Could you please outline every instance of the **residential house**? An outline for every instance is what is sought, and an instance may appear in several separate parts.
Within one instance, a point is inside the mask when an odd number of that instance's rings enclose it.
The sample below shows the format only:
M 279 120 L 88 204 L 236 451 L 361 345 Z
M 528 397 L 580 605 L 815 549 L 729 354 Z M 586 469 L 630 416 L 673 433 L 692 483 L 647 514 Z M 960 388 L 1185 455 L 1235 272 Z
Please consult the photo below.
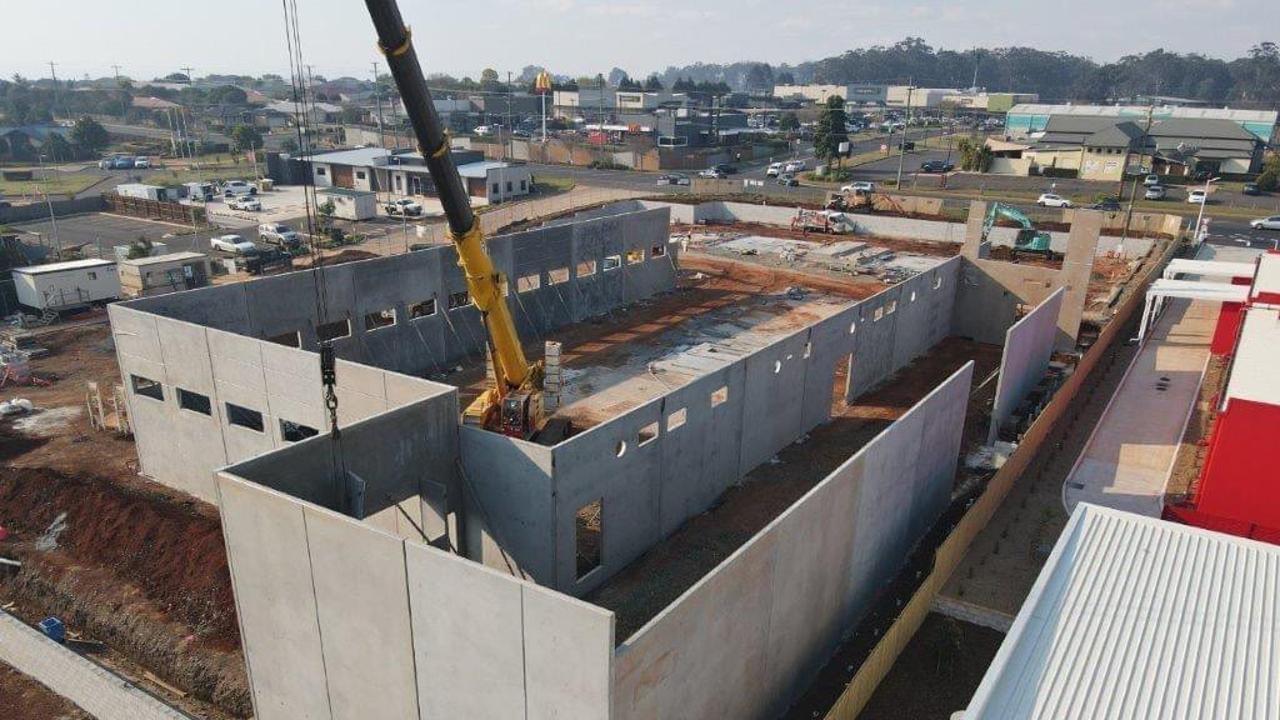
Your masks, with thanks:
M 334 187 L 406 195 L 436 195 L 436 188 L 422 155 L 416 152 L 388 150 L 374 147 L 349 149 L 312 155 L 309 159 L 315 185 L 319 187 Z M 451 153 L 470 195 L 491 202 L 499 202 L 529 194 L 532 190 L 532 176 L 527 166 L 483 160 L 483 152 L 455 149 Z

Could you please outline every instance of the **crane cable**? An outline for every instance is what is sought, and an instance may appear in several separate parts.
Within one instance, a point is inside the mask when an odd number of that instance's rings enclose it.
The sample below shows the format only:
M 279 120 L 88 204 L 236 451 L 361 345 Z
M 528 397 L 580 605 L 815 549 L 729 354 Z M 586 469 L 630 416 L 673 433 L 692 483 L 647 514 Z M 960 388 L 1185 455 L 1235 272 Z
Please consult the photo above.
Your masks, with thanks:
M 317 323 L 322 324 L 328 320 L 326 274 L 323 270 L 317 231 L 317 197 L 314 178 L 310 163 L 313 152 L 311 119 L 314 108 L 302 53 L 296 0 L 282 0 L 285 25 L 286 47 L 288 51 L 298 148 L 301 155 L 308 158 L 308 169 L 303 185 L 306 220 Z M 336 393 L 336 353 L 331 339 L 321 339 L 319 343 L 323 401 L 328 415 L 331 455 L 337 487 L 343 489 L 348 487 L 348 475 L 337 414 L 338 400 Z M 342 492 L 339 498 L 345 505 L 350 498 L 348 492 Z

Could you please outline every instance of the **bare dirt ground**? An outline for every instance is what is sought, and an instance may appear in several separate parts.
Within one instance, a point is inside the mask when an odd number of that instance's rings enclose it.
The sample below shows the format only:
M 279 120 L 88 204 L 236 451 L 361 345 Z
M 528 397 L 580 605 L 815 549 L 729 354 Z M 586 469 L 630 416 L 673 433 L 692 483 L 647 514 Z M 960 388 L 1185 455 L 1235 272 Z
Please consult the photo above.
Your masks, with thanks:
M 104 323 L 50 329 L 37 340 L 49 352 L 32 358 L 33 374 L 50 382 L 46 387 L 4 388 L 3 397 L 26 397 L 38 410 L 29 416 L 0 422 L 0 522 L 10 533 L 0 544 L 0 555 L 24 562 L 20 572 L 0 574 L 0 604 L 30 623 L 55 614 L 82 637 L 106 643 L 107 651 L 95 659 L 165 696 L 165 688 L 144 678 L 147 671 L 187 693 L 186 698 L 168 698 L 207 718 L 246 717 L 250 709 L 220 523 L 213 507 L 140 478 L 132 439 L 90 429 L 84 406 L 85 380 L 98 380 L 108 398 L 118 375 L 108 326 Z
M 93 720 L 90 715 L 34 680 L 18 672 L 7 665 L 0 663 L 0 708 L 4 711 L 3 717 L 24 720 Z
M 710 226 L 673 223 L 671 227 L 671 234 L 704 233 L 718 229 L 723 229 L 753 235 L 807 241 L 825 245 L 842 241 L 855 240 L 899 252 L 939 257 L 949 257 L 959 254 L 960 245 L 921 240 L 914 240 L 874 236 L 828 234 L 796 230 L 765 224 L 746 222 L 734 222 L 734 223 Z
M 1220 356 L 1211 356 L 1206 368 L 1199 395 L 1184 433 L 1166 489 L 1166 502 L 1177 503 L 1189 498 L 1193 493 L 1207 454 L 1207 444 L 1215 415 L 1216 401 L 1226 387 L 1228 359 Z
M 976 360 L 976 377 L 983 377 L 999 365 L 1001 348 L 949 337 L 928 353 L 849 406 L 843 400 L 844 373 L 838 373 L 833 386 L 833 421 L 814 429 L 806 441 L 790 446 L 778 455 L 776 464 L 764 464 L 747 475 L 740 486 L 729 489 L 713 509 L 692 519 L 585 599 L 617 613 L 616 636 L 621 643 L 733 552 L 945 379 L 969 360 Z
M 859 716 L 859 720 L 948 720 L 955 711 L 964 709 L 972 697 L 1004 638 L 1003 634 L 991 629 L 955 620 L 932 612 L 899 657 L 892 671 L 879 686 Z

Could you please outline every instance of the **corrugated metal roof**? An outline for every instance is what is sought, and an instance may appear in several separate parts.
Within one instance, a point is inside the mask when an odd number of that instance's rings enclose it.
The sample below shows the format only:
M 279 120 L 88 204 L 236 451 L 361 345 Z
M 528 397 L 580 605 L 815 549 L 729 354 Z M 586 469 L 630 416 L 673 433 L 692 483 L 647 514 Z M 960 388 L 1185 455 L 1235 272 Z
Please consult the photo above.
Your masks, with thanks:
M 86 259 L 50 263 L 42 265 L 14 268 L 13 272 L 31 275 L 107 266 L 114 266 L 116 262 L 103 259 L 90 258 Z
M 1254 305 L 1246 310 L 1231 368 L 1226 394 L 1228 398 L 1236 398 L 1280 406 L 1280 382 L 1277 378 L 1277 360 L 1280 356 L 1280 310 Z
M 1073 515 L 970 704 L 964 720 L 1067 719 L 1277 720 L 1280 710 L 1280 547 L 1214 532 L 1082 503 Z
M 1126 105 L 1118 106 L 1053 104 L 1040 104 L 1027 103 L 1014 105 L 1008 114 L 1071 115 L 1110 117 L 1146 117 L 1149 108 L 1145 106 Z M 1152 112 L 1154 117 L 1218 119 L 1225 119 L 1240 122 L 1269 122 L 1274 125 L 1280 115 L 1276 111 L 1260 110 L 1247 110 L 1223 108 L 1199 108 L 1156 106 Z
M 150 256 L 144 258 L 128 259 L 121 261 L 121 264 L 138 267 L 197 259 L 203 259 L 207 256 L 201 253 L 186 251 Z

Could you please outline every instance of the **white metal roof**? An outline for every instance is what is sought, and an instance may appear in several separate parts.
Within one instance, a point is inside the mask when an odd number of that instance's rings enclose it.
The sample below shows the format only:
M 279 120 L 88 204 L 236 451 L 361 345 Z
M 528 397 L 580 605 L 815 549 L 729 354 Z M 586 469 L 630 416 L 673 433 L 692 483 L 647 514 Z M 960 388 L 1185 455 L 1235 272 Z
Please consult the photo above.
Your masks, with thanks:
M 18 268 L 14 268 L 13 272 L 31 275 L 107 266 L 114 266 L 116 262 L 103 259 L 92 258 L 86 259 L 66 261 Z
M 1247 286 L 1217 282 L 1197 281 L 1159 278 L 1153 282 L 1147 292 L 1148 296 L 1197 299 L 1226 302 L 1245 302 L 1248 298 L 1249 290 Z
M 1280 311 L 1275 308 L 1256 305 L 1246 309 L 1227 387 L 1227 397 L 1243 399 L 1280 406 Z
M 1204 277 L 1230 278 L 1241 277 L 1252 278 L 1256 265 L 1251 262 L 1232 262 L 1188 259 L 1184 258 L 1174 258 L 1165 268 L 1163 276 L 1171 279 L 1179 274 L 1194 275 Z
M 1083 503 L 1076 509 L 963 716 L 965 720 L 1109 720 L 1170 719 L 1277 720 L 1280 713 L 1280 547 Z
M 1109 117 L 1145 117 L 1148 111 L 1148 105 L 1085 105 L 1020 103 L 1015 105 L 1009 110 L 1009 114 L 1075 115 Z M 1240 122 L 1244 121 L 1277 123 L 1278 114 L 1276 111 L 1221 108 L 1156 106 L 1153 113 L 1155 117 L 1189 118 L 1204 119 L 1225 119 Z
M 204 254 L 195 252 L 185 251 L 172 253 L 149 256 L 144 258 L 128 259 L 121 261 L 121 264 L 141 267 L 144 266 L 176 262 L 187 260 L 206 258 Z
M 1280 294 L 1280 254 L 1272 253 L 1264 253 L 1260 258 L 1259 266 L 1253 286 L 1253 298 L 1262 293 L 1275 293 Z

